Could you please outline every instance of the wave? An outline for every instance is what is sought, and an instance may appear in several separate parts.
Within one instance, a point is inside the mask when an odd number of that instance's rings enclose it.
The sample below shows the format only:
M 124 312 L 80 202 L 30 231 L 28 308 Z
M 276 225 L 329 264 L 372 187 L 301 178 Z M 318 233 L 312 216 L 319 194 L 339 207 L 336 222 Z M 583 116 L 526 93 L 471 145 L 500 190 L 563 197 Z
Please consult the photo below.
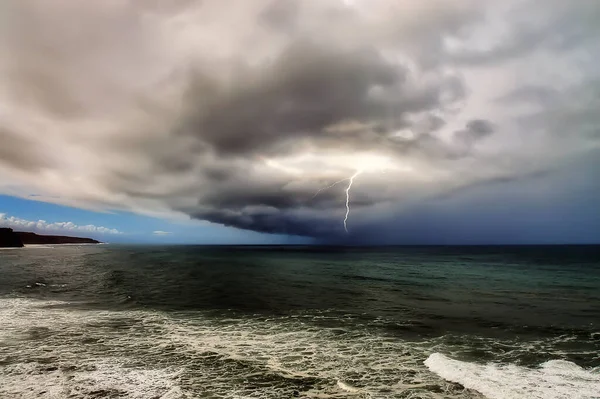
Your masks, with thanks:
M 0 297 L 0 397 L 36 398 L 40 397 L 86 399 L 108 397 L 177 399 L 207 395 L 231 399 L 249 397 L 265 399 L 300 396 L 310 398 L 376 398 L 407 397 L 469 399 L 482 397 L 509 399 L 516 398 L 583 399 L 600 398 L 600 373 L 586 370 L 566 361 L 552 361 L 534 369 L 514 365 L 480 364 L 456 361 L 437 353 L 428 357 L 433 347 L 451 351 L 438 340 L 406 341 L 379 334 L 365 327 L 341 329 L 321 326 L 318 322 L 323 315 L 307 314 L 299 317 L 257 315 L 240 317 L 230 313 L 219 315 L 200 312 L 160 312 L 142 309 L 100 310 L 65 302 Z
M 467 388 L 477 391 L 491 399 L 596 399 L 600 398 L 600 369 L 586 370 L 571 362 L 562 360 L 553 360 L 543 363 L 537 368 L 529 368 L 511 364 L 478 364 L 451 359 L 441 353 L 433 353 L 424 361 L 429 370 L 448 381 L 460 384 Z
M 462 387 L 446 382 L 428 371 L 423 364 L 426 353 L 412 343 L 388 339 L 361 329 L 355 331 L 321 327 L 310 322 L 313 316 L 299 317 L 236 317 L 231 314 L 216 316 L 194 311 L 169 313 L 135 309 L 101 310 L 64 302 L 0 297 L 0 397 L 30 399 L 41 397 L 84 399 L 116 397 L 127 399 L 157 398 L 176 399 L 211 396 L 232 399 L 246 398 L 269 399 L 300 396 L 307 398 L 371 398 L 410 397 L 439 398 L 442 391 L 447 398 L 480 398 L 463 391 Z

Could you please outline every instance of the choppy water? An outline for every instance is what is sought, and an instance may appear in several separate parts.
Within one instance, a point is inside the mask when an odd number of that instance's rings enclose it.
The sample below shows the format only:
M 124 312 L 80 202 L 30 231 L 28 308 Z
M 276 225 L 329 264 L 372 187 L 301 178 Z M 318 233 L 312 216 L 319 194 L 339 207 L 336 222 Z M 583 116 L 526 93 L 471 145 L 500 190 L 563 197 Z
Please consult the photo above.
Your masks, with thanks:
M 600 398 L 600 247 L 396 248 L 370 249 L 247 247 L 164 247 L 70 246 L 0 250 L 0 398 L 294 398 L 501 398 Z

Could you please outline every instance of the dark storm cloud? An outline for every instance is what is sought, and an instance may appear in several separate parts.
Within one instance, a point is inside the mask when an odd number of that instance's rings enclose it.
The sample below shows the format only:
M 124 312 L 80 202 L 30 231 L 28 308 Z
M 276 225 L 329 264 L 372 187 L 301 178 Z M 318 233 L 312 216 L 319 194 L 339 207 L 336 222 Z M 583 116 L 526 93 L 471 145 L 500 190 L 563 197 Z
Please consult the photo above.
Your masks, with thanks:
M 190 117 L 183 129 L 209 145 L 221 155 L 244 155 L 259 152 L 264 154 L 273 151 L 279 154 L 291 151 L 304 140 L 318 146 L 320 141 L 335 141 L 337 146 L 353 149 L 358 146 L 384 140 L 386 133 L 406 126 L 405 115 L 443 107 L 441 97 L 444 92 L 462 93 L 454 81 L 442 80 L 438 85 L 412 88 L 405 66 L 388 62 L 373 49 L 367 48 L 342 51 L 313 42 L 293 42 L 269 67 L 247 71 L 230 87 L 207 90 L 204 84 L 192 89 L 185 101 L 190 105 Z M 349 120 L 366 125 L 373 124 L 384 126 L 387 130 L 363 129 L 341 132 L 331 126 Z M 195 104 L 201 104 L 201 108 L 195 109 Z
M 546 244 L 598 244 L 600 240 L 600 214 L 597 210 L 600 199 L 600 185 L 594 175 L 600 167 L 600 151 L 590 152 L 575 160 L 548 169 L 519 176 L 508 176 L 468 185 L 410 207 L 401 212 L 375 215 L 369 222 L 358 227 L 344 243 L 365 244 L 469 245 Z
M 197 219 L 263 232 L 308 235 L 340 233 L 341 200 L 340 191 L 331 190 L 312 198 L 319 187 L 312 184 L 291 188 L 295 180 L 301 182 L 301 178 L 254 173 L 250 170 L 257 156 L 283 155 L 326 148 L 350 153 L 367 150 L 385 153 L 393 157 L 409 155 L 429 159 L 450 157 L 454 153 L 453 143 L 446 143 L 432 134 L 444 125 L 443 118 L 431 114 L 417 126 L 409 120 L 411 114 L 445 110 L 446 106 L 462 99 L 466 93 L 461 79 L 454 76 L 439 76 L 428 82 L 421 82 L 412 77 L 403 63 L 387 59 L 371 44 L 339 48 L 326 41 L 294 37 L 272 61 L 257 68 L 240 63 L 232 80 L 221 84 L 201 65 L 188 76 L 184 110 L 167 142 L 147 140 L 147 153 L 153 153 L 152 174 L 144 177 L 140 183 L 137 171 L 128 176 L 120 173 L 115 187 L 133 196 L 161 198 L 173 193 L 157 193 L 145 189 L 156 175 L 168 175 L 193 167 L 188 161 L 193 159 L 199 179 L 187 193 L 192 194 L 197 184 L 197 206 L 175 207 Z M 354 199 L 354 207 L 368 207 L 389 199 L 379 196 Z M 414 137 L 399 141 L 391 136 L 396 130 L 414 126 L 417 132 Z M 206 161 L 207 154 L 215 157 L 222 162 Z M 326 187 L 338 177 L 321 182 Z M 311 215 L 311 209 L 321 212 L 320 216 Z M 279 14 L 290 10 L 269 9 Z M 173 153 L 172 148 L 179 148 L 179 153 Z M 261 17 L 276 18 L 270 14 Z
M 274 209 L 272 212 L 256 210 L 249 212 L 229 212 L 223 209 L 214 209 L 210 210 L 195 210 L 192 216 L 199 219 L 232 227 L 255 231 L 263 233 L 296 235 L 319 238 L 340 234 L 339 229 L 334 228 L 334 225 L 315 218 L 295 216 L 280 209 Z
M 339 192 L 331 191 L 315 197 L 315 189 L 310 187 L 289 188 L 290 180 L 272 179 L 248 176 L 240 173 L 228 180 L 213 184 L 211 192 L 201 195 L 198 205 L 181 210 L 196 218 L 235 227 L 263 232 L 314 236 L 319 235 L 340 233 L 341 225 L 334 220 L 338 218 L 337 212 L 340 208 L 340 199 Z M 321 215 L 315 214 L 311 210 L 318 210 L 325 212 Z
M 411 203 L 482 182 L 528 175 L 534 165 L 551 163 L 557 156 L 570 156 L 588 145 L 581 138 L 597 137 L 597 98 L 590 78 L 596 69 L 578 68 L 577 80 L 562 82 L 571 92 L 554 87 L 555 81 L 586 57 L 559 57 L 573 47 L 594 50 L 589 43 L 597 4 L 584 0 L 568 3 L 551 0 L 531 25 L 526 25 L 539 0 L 511 0 L 505 8 L 492 1 L 357 0 L 347 3 L 335 0 L 256 0 L 231 4 L 216 0 L 169 3 L 136 1 L 83 3 L 72 0 L 57 0 L 52 5 L 26 0 L 0 5 L 0 62 L 0 177 L 23 174 L 23 182 L 48 195 L 71 199 L 75 205 L 150 212 L 179 212 L 198 219 L 254 231 L 323 237 L 342 234 L 347 181 L 322 191 L 318 191 L 365 168 L 352 190 L 352 219 L 400 203 Z M 518 73 L 530 65 L 548 67 L 548 59 L 530 58 L 545 50 L 566 65 L 550 66 L 554 74 L 537 80 Z M 508 24 L 508 35 L 485 19 L 490 16 Z M 500 71 L 506 61 L 513 61 L 515 70 Z M 454 49 L 446 42 L 461 41 Z M 535 101 L 536 111 L 526 108 Z M 495 45 L 479 47 L 479 41 Z M 511 110 L 501 114 L 496 107 Z
M 197 132 L 218 151 L 224 153 L 245 153 L 264 150 L 271 146 L 280 146 L 300 135 L 322 135 L 324 127 L 349 117 L 364 119 L 375 117 L 377 112 L 381 113 L 383 104 L 368 98 L 368 90 L 373 86 L 389 87 L 397 82 L 399 74 L 391 66 L 372 58 L 373 54 L 359 52 L 355 54 L 335 54 L 325 49 L 321 50 L 312 45 L 300 44 L 282 54 L 274 66 L 268 69 L 256 79 L 249 78 L 249 85 L 242 83 L 235 88 L 235 92 L 214 98 L 211 105 L 204 110 L 205 116 L 189 129 L 193 132 Z M 192 96 L 190 103 L 197 103 Z

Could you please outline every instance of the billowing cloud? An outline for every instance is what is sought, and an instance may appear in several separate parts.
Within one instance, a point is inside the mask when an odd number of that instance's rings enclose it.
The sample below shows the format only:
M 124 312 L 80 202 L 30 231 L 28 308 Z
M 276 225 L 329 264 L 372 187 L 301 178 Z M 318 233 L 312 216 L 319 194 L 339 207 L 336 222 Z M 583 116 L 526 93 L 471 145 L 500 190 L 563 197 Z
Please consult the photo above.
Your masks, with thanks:
M 72 233 L 99 234 L 103 235 L 108 234 L 122 234 L 120 231 L 100 226 L 90 225 L 78 225 L 71 222 L 55 222 L 51 223 L 43 220 L 32 221 L 0 213 L 0 227 L 8 227 L 20 231 L 44 233 L 54 233 L 67 234 Z
M 58 0 L 51 3 L 25 0 L 0 4 L 0 192 L 25 196 L 34 191 L 48 200 L 86 208 L 128 210 L 159 215 L 181 215 L 254 231 L 322 237 L 344 235 L 345 181 L 315 195 L 317 191 L 362 170 L 353 186 L 351 203 L 354 223 L 368 223 L 368 215 L 406 206 L 481 182 L 516 179 L 547 170 L 566 159 L 575 158 L 598 145 L 598 62 L 600 51 L 596 43 L 600 6 L 596 1 L 484 0 L 355 0 L 252 0 L 230 4 L 217 0 L 151 1 L 119 0 L 85 3 L 74 0 Z

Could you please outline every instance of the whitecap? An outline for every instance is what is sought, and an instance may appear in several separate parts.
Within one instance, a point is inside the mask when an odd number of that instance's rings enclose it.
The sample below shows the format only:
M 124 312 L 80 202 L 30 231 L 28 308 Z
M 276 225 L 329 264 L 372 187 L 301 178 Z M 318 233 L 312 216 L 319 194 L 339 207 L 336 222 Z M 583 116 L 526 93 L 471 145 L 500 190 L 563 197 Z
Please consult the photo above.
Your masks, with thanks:
M 341 389 L 345 391 L 353 393 L 357 393 L 361 391 L 357 388 L 349 384 L 342 381 L 337 381 L 337 386 Z
M 434 353 L 425 361 L 425 365 L 433 372 L 448 381 L 458 383 L 466 387 L 477 391 L 491 399 L 596 399 L 600 398 L 600 373 L 584 369 L 571 362 L 562 360 L 553 360 L 543 363 L 537 368 L 529 368 L 511 364 L 497 364 L 493 363 L 483 364 L 473 363 L 451 359 L 441 353 Z

